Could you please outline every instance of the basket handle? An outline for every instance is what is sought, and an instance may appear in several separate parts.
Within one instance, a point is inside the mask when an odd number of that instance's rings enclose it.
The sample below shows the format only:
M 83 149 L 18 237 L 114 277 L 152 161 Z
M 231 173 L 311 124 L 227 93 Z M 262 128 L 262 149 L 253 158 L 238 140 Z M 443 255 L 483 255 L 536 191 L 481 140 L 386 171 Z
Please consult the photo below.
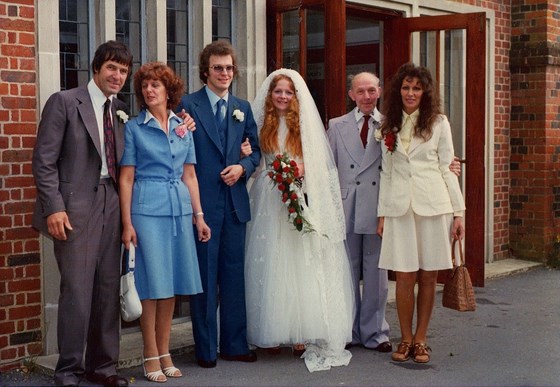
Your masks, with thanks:
M 456 252 L 455 246 L 457 241 L 459 244 L 459 253 L 460 257 L 461 265 L 465 264 L 461 240 L 457 238 L 454 238 L 452 244 L 452 252 L 451 257 L 453 267 L 457 267 L 456 263 L 455 250 Z

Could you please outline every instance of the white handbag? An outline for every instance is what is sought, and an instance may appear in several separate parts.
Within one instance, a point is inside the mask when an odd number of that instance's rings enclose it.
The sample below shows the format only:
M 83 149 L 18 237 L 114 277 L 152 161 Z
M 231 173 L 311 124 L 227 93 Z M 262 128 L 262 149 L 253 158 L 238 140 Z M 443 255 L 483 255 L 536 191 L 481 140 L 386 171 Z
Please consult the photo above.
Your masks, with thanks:
M 129 322 L 138 319 L 142 313 L 142 305 L 135 286 L 134 274 L 135 262 L 135 247 L 131 242 L 130 244 L 129 250 L 124 249 L 123 253 L 123 257 L 128 255 L 128 270 L 125 274 L 121 276 L 120 283 L 120 300 L 121 316 L 124 321 Z

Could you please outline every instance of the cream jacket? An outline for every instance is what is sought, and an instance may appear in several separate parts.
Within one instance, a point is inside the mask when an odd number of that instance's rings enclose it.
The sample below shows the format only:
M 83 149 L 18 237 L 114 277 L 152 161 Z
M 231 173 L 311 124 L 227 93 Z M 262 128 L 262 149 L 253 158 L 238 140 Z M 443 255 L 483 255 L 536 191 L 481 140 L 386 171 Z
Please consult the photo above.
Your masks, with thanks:
M 454 152 L 449 122 L 445 116 L 441 115 L 434 125 L 432 137 L 426 142 L 420 137 L 413 136 L 407 153 L 400 144 L 400 139 L 397 134 L 397 148 L 393 153 L 389 152 L 383 140 L 381 141 L 382 149 L 382 167 L 378 209 L 378 216 L 398 217 L 404 215 L 410 207 L 417 214 L 423 216 L 431 216 L 449 213 L 460 213 L 465 210 L 464 200 L 460 188 L 457 177 L 449 170 L 449 166 L 454 157 Z

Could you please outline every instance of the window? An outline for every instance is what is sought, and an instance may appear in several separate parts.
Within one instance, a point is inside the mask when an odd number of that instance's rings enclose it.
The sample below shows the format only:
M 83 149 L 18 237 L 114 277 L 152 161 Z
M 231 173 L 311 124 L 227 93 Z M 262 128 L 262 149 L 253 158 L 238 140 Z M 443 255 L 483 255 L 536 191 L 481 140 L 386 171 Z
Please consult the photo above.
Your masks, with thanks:
M 213 41 L 221 39 L 227 40 L 231 42 L 231 19 L 232 17 L 231 0 L 212 0 L 212 39 Z
M 132 76 L 145 60 L 145 56 L 142 45 L 144 41 L 144 26 L 142 22 L 143 18 L 145 0 L 120 0 L 116 2 L 116 40 L 117 40 L 127 45 L 133 54 L 133 66 L 130 73 Z M 120 94 L 119 98 L 125 101 L 129 107 L 132 115 L 136 116 L 140 110 L 135 99 L 131 75 L 128 79 Z
M 167 10 L 166 14 L 167 18 L 167 64 L 184 80 L 188 90 L 189 77 L 188 58 L 188 1 L 182 0 L 167 0 Z
M 59 0 L 59 22 L 60 38 L 59 42 L 60 52 L 60 86 L 61 90 L 70 89 L 85 84 L 89 81 L 89 69 L 90 65 L 89 48 L 90 37 L 89 30 L 89 4 L 88 0 Z

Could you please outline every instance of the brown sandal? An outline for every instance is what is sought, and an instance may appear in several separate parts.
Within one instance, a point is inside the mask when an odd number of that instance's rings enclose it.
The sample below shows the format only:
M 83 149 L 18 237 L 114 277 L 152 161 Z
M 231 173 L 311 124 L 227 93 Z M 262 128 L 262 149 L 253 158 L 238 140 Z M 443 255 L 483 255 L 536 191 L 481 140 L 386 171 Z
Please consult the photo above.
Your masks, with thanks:
M 400 342 L 398 346 L 396 351 L 394 352 L 393 353 L 391 357 L 393 361 L 402 362 L 408 361 L 412 352 L 413 346 L 413 345 L 407 342 Z
M 413 357 L 413 361 L 417 363 L 427 363 L 430 361 L 430 357 L 429 352 L 431 352 L 432 351 L 430 347 L 425 343 L 415 343 L 414 346 Z

